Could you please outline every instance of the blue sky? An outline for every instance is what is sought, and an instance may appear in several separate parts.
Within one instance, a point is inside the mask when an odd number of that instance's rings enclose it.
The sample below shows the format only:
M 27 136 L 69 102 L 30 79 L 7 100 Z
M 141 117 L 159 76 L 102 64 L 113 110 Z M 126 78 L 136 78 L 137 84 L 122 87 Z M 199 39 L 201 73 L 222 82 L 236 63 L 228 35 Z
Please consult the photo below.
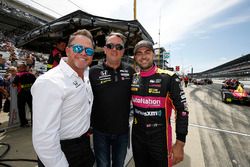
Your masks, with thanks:
M 191 31 L 189 33 L 186 38 L 175 42 L 170 46 L 170 50 L 173 56 L 171 64 L 176 64 L 180 63 L 180 66 L 184 67 L 185 72 L 190 72 L 190 67 L 194 67 L 194 72 L 198 72 L 206 70 L 217 66 L 221 64 L 240 57 L 241 56 L 250 53 L 250 1 L 246 0 L 241 2 L 222 12 L 217 14 L 217 15 L 206 20 L 199 26 Z
M 161 46 L 165 47 L 170 53 L 169 65 L 174 67 L 179 64 L 181 71 L 185 73 L 190 72 L 192 67 L 195 72 L 201 72 L 217 66 L 246 54 L 250 53 L 250 0 L 137 0 L 137 18 L 157 43 L 154 47 L 159 47 L 159 41 Z M 57 18 L 79 9 L 95 15 L 112 18 L 128 20 L 133 20 L 133 4 L 134 0 L 60 0 L 19 0 Z M 159 36 L 159 30 L 161 35 Z

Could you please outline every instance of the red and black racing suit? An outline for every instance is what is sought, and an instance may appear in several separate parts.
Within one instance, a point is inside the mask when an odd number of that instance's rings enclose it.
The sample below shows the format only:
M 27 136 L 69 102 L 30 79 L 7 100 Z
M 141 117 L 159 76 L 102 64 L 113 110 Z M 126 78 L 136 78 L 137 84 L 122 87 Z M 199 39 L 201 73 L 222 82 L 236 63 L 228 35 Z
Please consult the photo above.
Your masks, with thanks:
M 35 81 L 36 79 L 35 75 L 30 72 L 24 71 L 20 72 L 18 72 L 13 81 L 13 85 L 14 83 L 17 87 L 18 94 L 17 95 L 17 99 L 19 116 L 21 125 L 19 126 L 23 127 L 27 125 L 28 123 L 27 119 L 26 118 L 25 107 L 26 103 L 27 103 L 30 109 L 31 115 L 31 122 L 32 120 L 32 96 L 30 91 L 31 87 Z
M 168 152 L 170 152 L 172 145 L 170 117 L 173 108 L 176 112 L 176 134 L 178 140 L 185 142 L 188 129 L 188 113 L 185 96 L 180 84 L 180 80 L 174 72 L 160 69 L 155 66 L 147 72 L 141 72 L 134 75 L 131 88 L 132 94 L 132 99 L 134 110 L 134 118 L 132 132 L 132 140 L 133 154 L 136 167 L 162 167 L 171 166 L 171 160 L 168 156 Z
M 47 71 L 55 67 L 59 64 L 61 57 L 66 57 L 65 53 L 61 51 L 57 48 L 54 48 L 49 57 L 47 67 Z

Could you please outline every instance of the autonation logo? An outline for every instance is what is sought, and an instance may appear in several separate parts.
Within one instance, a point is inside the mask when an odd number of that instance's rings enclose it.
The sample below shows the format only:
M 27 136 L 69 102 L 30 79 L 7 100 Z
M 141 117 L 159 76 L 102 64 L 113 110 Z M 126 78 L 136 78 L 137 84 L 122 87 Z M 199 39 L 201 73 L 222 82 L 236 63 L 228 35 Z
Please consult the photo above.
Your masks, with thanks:
M 144 98 L 133 97 L 132 100 L 133 103 L 138 103 L 148 105 L 160 105 L 161 103 L 161 101 L 156 99 L 152 99 Z

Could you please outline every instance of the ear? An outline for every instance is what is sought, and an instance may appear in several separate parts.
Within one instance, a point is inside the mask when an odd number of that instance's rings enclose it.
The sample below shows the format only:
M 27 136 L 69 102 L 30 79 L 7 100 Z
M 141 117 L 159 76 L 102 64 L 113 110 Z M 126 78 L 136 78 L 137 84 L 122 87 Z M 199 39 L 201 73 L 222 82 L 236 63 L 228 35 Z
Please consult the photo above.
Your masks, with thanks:
M 70 48 L 68 47 L 65 48 L 65 52 L 67 56 L 68 58 L 70 53 Z
M 106 54 L 107 49 L 105 45 L 103 48 L 104 53 Z

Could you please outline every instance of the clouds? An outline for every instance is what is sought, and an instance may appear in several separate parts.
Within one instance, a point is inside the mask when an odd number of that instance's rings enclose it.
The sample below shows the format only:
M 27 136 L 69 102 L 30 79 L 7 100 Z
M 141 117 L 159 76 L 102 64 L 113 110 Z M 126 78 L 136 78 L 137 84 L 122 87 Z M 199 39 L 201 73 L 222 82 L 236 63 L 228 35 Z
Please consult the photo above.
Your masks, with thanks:
M 105 17 L 113 18 L 118 19 L 133 20 L 133 2 L 131 1 L 126 1 L 108 0 L 70 0 L 72 1 L 75 3 L 76 3 L 87 12 L 94 15 Z
M 231 17 L 222 22 L 216 23 L 211 26 L 211 29 L 215 29 L 222 28 L 224 27 L 233 25 L 247 22 L 250 22 L 250 15 L 239 15 L 241 16 L 237 16 Z
M 183 39 L 190 35 L 190 31 L 197 29 L 200 25 L 205 24 L 206 20 L 207 19 L 223 11 L 224 10 L 229 8 L 240 2 L 242 0 L 226 0 L 228 1 L 222 0 L 190 0 L 186 1 L 180 0 L 164 0 L 166 1 L 161 1 L 162 3 L 155 4 L 155 1 L 149 1 L 151 2 L 150 6 L 147 0 L 148 4 L 143 8 L 144 3 L 140 7 L 144 9 L 149 9 L 142 11 L 147 14 L 141 14 L 141 18 L 138 20 L 144 23 L 143 24 L 149 32 L 152 35 L 153 39 L 157 41 L 158 37 L 159 25 L 159 18 L 161 14 L 160 28 L 161 30 L 161 43 L 164 45 L 178 41 Z M 148 11 L 148 15 L 146 12 L 144 11 Z M 142 12 L 141 10 L 137 12 Z M 154 7 L 157 6 L 157 8 Z
M 108 17 L 120 19 L 127 19 L 132 20 L 133 18 L 133 2 L 127 1 L 105 0 L 106 1 L 100 0 L 48 0 L 41 0 L 43 1 L 35 0 L 18 0 L 21 2 L 25 3 L 38 9 L 57 18 L 73 12 L 77 10 L 82 10 L 91 14 L 104 17 Z

